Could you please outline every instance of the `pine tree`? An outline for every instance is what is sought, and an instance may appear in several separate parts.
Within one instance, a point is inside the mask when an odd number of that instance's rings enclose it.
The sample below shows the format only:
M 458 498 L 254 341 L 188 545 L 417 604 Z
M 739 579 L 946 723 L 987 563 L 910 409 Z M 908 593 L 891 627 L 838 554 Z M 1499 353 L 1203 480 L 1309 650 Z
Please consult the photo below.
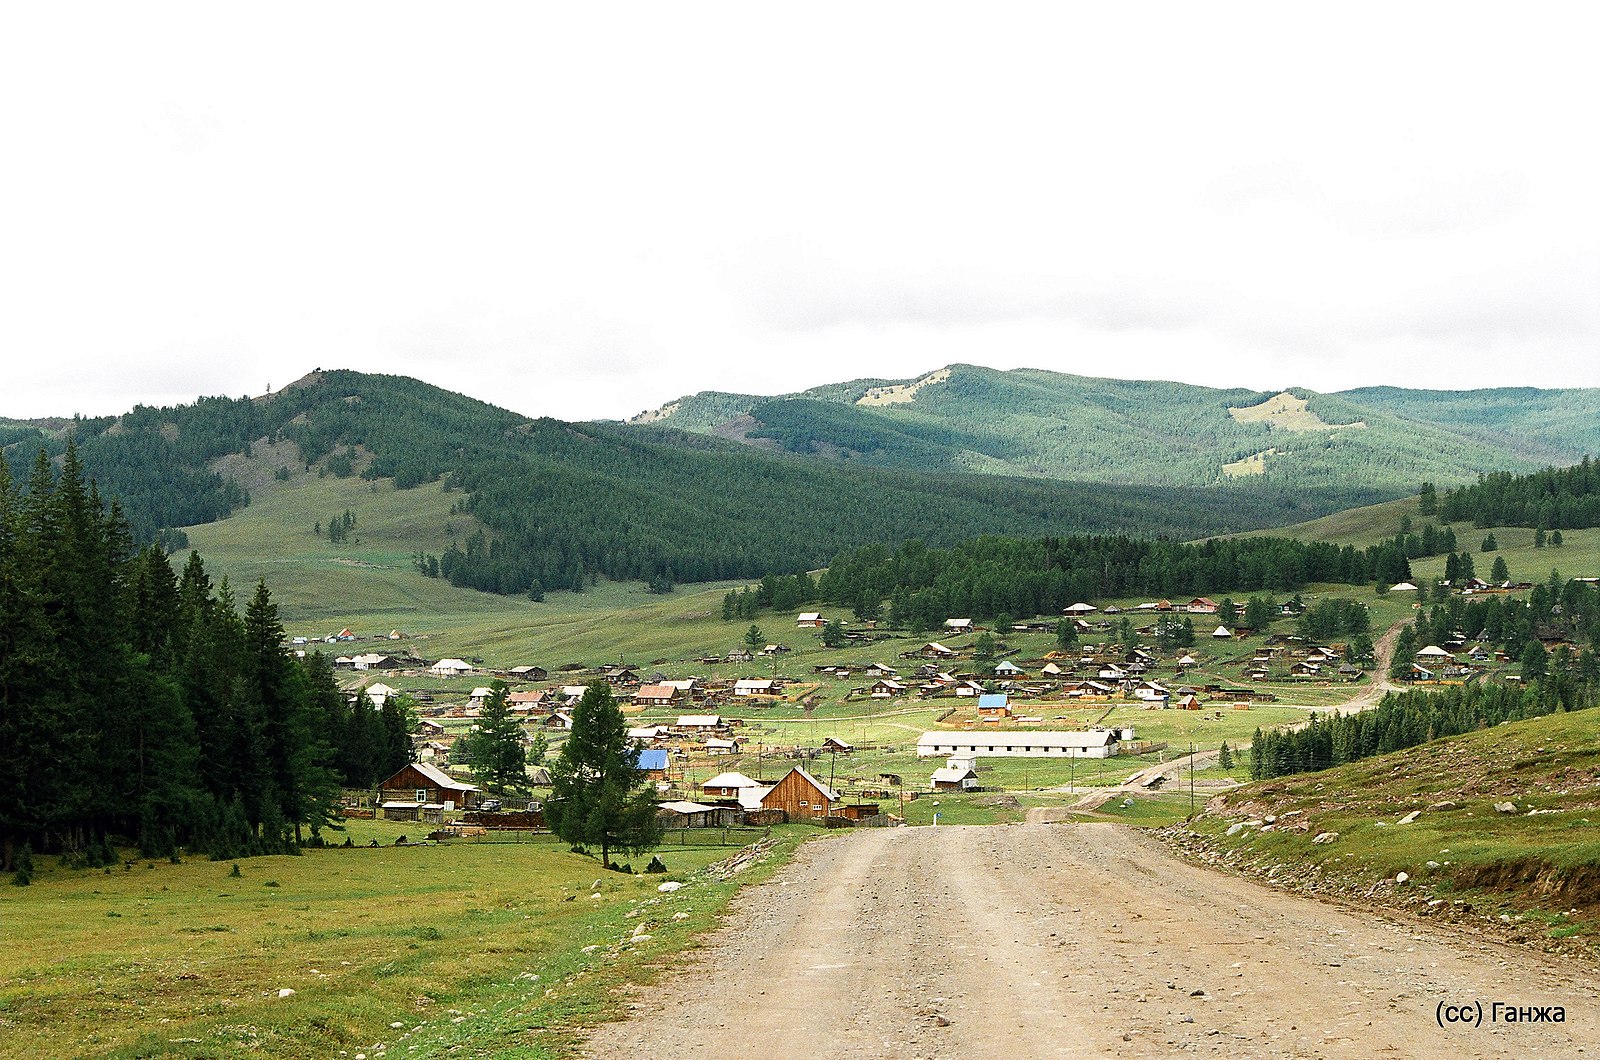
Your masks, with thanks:
M 1219 748 L 1218 761 L 1219 767 L 1224 770 L 1229 770 L 1233 769 L 1235 763 L 1233 753 L 1228 743 L 1224 741 Z
M 609 867 L 612 850 L 632 856 L 659 844 L 663 828 L 656 811 L 648 777 L 637 768 L 639 751 L 627 738 L 626 723 L 609 687 L 601 681 L 590 685 L 574 710 L 571 733 L 550 769 L 554 791 L 544 810 L 554 832 L 576 848 L 599 848 L 602 865 Z
M 485 702 L 476 727 L 462 739 L 463 748 L 477 777 L 492 792 L 502 794 L 510 790 L 523 790 L 527 787 L 526 750 L 520 725 L 508 710 L 507 687 L 501 680 L 491 684 L 491 694 Z

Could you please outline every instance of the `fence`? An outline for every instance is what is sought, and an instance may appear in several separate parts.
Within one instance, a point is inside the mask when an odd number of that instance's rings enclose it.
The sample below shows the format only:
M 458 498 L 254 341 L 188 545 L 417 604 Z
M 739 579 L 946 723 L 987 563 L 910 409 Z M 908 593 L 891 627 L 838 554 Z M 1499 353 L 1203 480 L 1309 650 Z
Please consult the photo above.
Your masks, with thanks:
M 721 828 L 671 828 L 666 830 L 658 849 L 695 846 L 702 847 L 741 847 L 766 838 L 770 833 L 770 829 L 745 827 Z M 483 833 L 448 837 L 446 841 L 451 844 L 487 844 L 560 845 L 564 843 L 553 831 L 494 829 Z

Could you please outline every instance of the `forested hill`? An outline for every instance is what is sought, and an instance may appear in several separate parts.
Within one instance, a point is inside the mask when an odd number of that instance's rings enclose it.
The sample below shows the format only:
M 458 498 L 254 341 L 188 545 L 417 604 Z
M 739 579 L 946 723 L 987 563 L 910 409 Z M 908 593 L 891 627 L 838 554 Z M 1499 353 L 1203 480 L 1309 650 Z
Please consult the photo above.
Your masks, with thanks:
M 87 473 L 122 503 L 139 536 L 223 517 L 249 500 L 245 489 L 222 471 L 247 452 L 287 484 L 306 472 L 390 479 L 402 489 L 441 479 L 463 495 L 457 507 L 484 528 L 439 556 L 441 573 L 457 584 L 508 594 L 580 587 L 596 577 L 694 581 L 813 569 L 848 547 L 918 538 L 936 546 L 991 532 L 1026 536 L 1097 531 L 1188 538 L 1291 522 L 1379 498 L 1374 490 L 1281 488 L 1252 482 L 1218 489 L 1150 488 L 954 473 L 902 471 L 810 460 L 673 429 L 534 420 L 407 378 L 335 371 L 315 374 L 272 396 L 254 399 L 207 398 L 179 408 L 138 408 L 123 417 L 74 421 L 66 431 L 32 430 L 10 437 L 6 452 L 21 479 L 41 446 L 58 455 L 72 436 Z
M 957 364 L 910 380 L 864 379 L 771 398 L 713 392 L 688 396 L 637 417 L 629 423 L 675 426 L 820 459 L 902 467 L 1188 487 L 1248 476 L 1289 488 L 1356 486 L 1399 496 L 1426 480 L 1445 486 L 1471 482 L 1480 472 L 1529 471 L 1600 450 L 1600 421 L 1587 414 L 1597 395 L 1591 391 L 1489 391 L 1440 394 L 1384 388 L 1329 394 L 1216 389 L 1175 383 L 1102 379 L 1032 370 L 1001 371 Z

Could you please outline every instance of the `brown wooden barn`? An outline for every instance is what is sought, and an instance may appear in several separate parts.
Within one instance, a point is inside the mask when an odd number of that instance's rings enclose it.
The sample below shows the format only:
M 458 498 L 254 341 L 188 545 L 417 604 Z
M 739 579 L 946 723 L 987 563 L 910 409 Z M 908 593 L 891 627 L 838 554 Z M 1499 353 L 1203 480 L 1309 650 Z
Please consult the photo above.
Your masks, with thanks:
M 761 799 L 762 809 L 783 809 L 791 821 L 819 820 L 829 815 L 842 801 L 839 793 L 816 779 L 802 767 L 795 766 Z

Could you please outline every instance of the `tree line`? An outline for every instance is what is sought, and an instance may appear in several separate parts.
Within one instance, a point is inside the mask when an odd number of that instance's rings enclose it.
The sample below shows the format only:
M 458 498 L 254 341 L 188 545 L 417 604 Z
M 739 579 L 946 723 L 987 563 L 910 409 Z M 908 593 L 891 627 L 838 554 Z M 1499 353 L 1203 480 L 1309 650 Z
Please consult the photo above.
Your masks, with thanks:
M 878 544 L 840 554 L 816 582 L 820 600 L 859 608 L 887 600 L 890 623 L 913 629 L 935 629 L 947 618 L 1058 613 L 1073 602 L 1138 595 L 1178 598 L 1224 591 L 1297 590 L 1310 582 L 1389 585 L 1410 578 L 1409 561 L 1392 541 L 1365 549 L 1268 537 L 1209 540 L 1195 544 L 1112 535 L 1030 538 L 986 536 L 941 549 L 913 541 L 892 549 Z
M 1259 780 L 1324 769 L 1420 745 L 1427 741 L 1564 710 L 1583 709 L 1596 704 L 1595 685 L 1589 682 L 1572 688 L 1570 695 L 1563 696 L 1555 682 L 1541 682 L 1522 687 L 1477 684 L 1432 691 L 1414 690 L 1388 694 L 1375 710 L 1337 716 L 1313 715 L 1308 725 L 1293 731 L 1256 729 L 1250 755 L 1252 778 Z
M 277 609 L 263 581 L 241 608 L 227 583 L 213 584 L 198 553 L 177 573 L 159 547 L 138 548 L 118 503 L 106 503 L 69 443 L 58 474 L 42 449 L 21 487 L 0 462 L 0 742 L 11 758 L 0 778 L 0 867 L 13 868 L 24 851 L 63 851 L 91 861 L 108 859 L 114 840 L 132 840 L 147 857 L 176 856 L 181 847 L 223 857 L 294 851 L 332 825 L 341 784 L 365 786 L 411 758 L 407 720 L 399 703 L 352 706 L 320 654 L 301 661 L 286 648 Z
M 1586 455 L 1579 464 L 1560 469 L 1551 468 L 1525 475 L 1498 472 L 1481 475 L 1476 483 L 1447 491 L 1440 497 L 1432 485 L 1424 482 L 1419 499 L 1425 513 L 1431 502 L 1436 504 L 1439 517 L 1445 521 L 1470 521 L 1475 527 L 1506 526 L 1532 527 L 1546 530 L 1600 527 L 1600 463 Z

